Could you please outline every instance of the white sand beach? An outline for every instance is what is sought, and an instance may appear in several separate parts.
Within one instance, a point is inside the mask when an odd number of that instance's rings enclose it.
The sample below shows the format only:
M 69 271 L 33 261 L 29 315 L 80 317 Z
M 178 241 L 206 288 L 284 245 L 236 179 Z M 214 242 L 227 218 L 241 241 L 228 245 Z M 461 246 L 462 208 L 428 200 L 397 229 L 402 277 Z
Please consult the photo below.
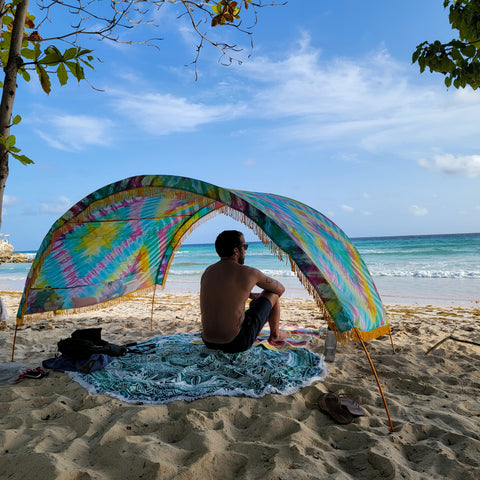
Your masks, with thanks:
M 106 395 L 92 395 L 63 373 L 52 371 L 43 379 L 25 379 L 18 383 L 0 386 L 0 474 L 2 479 L 21 480 L 33 478 L 41 480 L 228 479 L 463 479 L 480 479 L 480 346 L 449 339 L 427 354 L 428 349 L 451 334 L 456 339 L 480 343 L 480 306 L 386 305 L 396 350 L 393 355 L 389 336 L 366 343 L 385 392 L 394 427 L 391 433 L 376 382 L 360 343 L 338 345 L 336 358 L 325 380 L 302 389 L 294 395 L 269 394 L 259 399 L 243 397 L 210 397 L 190 402 L 175 401 L 164 405 L 128 404 Z M 55 355 L 58 340 L 68 337 L 75 329 L 101 326 L 103 339 L 119 344 L 145 340 L 155 335 L 200 331 L 198 296 L 159 293 L 155 302 L 153 327 L 150 331 L 151 302 L 145 296 L 106 309 L 27 324 L 18 331 L 15 361 L 33 367 L 40 366 L 42 361 Z M 337 424 L 318 408 L 318 396 L 327 391 L 345 394 L 359 402 L 368 414 L 349 425 Z M 310 328 L 326 328 L 322 316 L 311 300 L 286 298 L 281 300 L 283 322 Z M 10 317 L 0 336 L 0 362 L 10 362 L 15 320 L 20 294 L 0 292 Z M 324 339 L 322 335 L 309 341 L 309 349 L 323 354 Z

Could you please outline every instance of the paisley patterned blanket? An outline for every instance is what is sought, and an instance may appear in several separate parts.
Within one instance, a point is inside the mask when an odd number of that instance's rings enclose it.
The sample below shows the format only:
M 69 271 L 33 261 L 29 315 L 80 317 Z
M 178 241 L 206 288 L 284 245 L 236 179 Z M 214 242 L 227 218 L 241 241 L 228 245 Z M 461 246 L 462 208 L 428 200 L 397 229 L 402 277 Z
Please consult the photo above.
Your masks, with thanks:
M 102 370 L 86 374 L 70 372 L 69 376 L 93 393 L 104 393 L 127 402 L 160 404 L 178 400 L 191 401 L 213 395 L 261 397 L 268 393 L 291 394 L 303 387 L 325 378 L 327 371 L 323 357 L 313 353 L 304 348 L 273 350 L 260 345 L 241 353 L 229 354 L 208 349 L 201 343 L 200 334 L 179 334 L 170 336 L 158 336 L 137 345 L 124 357 L 119 357 Z

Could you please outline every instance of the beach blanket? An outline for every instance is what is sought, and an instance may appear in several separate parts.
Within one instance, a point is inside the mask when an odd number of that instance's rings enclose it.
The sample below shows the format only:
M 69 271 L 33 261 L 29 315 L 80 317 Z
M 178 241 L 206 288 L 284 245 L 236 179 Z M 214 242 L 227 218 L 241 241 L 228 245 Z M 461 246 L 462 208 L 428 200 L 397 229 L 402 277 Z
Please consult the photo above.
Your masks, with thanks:
M 321 330 L 304 328 L 288 324 L 286 325 L 282 325 L 281 330 L 289 332 L 289 336 L 287 339 L 276 342 L 270 341 L 268 339 L 270 334 L 270 330 L 268 326 L 264 327 L 254 343 L 254 346 L 262 345 L 266 348 L 273 350 L 284 350 L 289 349 L 302 348 L 306 346 L 311 338 L 315 336 L 318 337 L 322 332 Z M 202 338 L 193 339 L 193 343 L 203 345 Z
M 92 393 L 99 394 L 104 393 L 127 402 L 160 404 L 178 400 L 190 401 L 214 395 L 261 397 L 269 393 L 290 394 L 297 392 L 300 388 L 325 378 L 327 371 L 323 357 L 313 353 L 304 348 L 273 350 L 259 346 L 240 353 L 230 354 L 208 349 L 202 344 L 197 343 L 201 339 L 199 334 L 179 334 L 168 336 L 158 336 L 135 346 L 132 352 L 116 359 L 102 370 L 86 374 L 75 372 L 69 374 L 71 378 L 79 383 Z
M 291 325 L 282 325 L 281 330 L 288 331 L 290 336 L 286 339 L 278 342 L 273 342 L 268 340 L 270 334 L 270 330 L 268 326 L 264 327 L 254 343 L 255 346 L 262 345 L 266 348 L 273 350 L 280 350 L 302 348 L 306 346 L 313 336 L 318 337 L 321 333 L 321 331 L 317 329 L 309 329 Z

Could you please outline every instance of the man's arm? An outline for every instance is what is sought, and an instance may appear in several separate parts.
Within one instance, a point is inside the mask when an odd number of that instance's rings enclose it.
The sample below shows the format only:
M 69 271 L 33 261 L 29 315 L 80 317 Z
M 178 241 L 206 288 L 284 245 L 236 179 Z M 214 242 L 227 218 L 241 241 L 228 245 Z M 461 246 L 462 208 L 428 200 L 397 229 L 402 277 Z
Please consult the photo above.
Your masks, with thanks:
M 280 297 L 285 291 L 285 287 L 281 283 L 276 280 L 272 278 L 267 276 L 260 271 L 261 277 L 257 282 L 256 285 L 264 290 L 275 294 Z

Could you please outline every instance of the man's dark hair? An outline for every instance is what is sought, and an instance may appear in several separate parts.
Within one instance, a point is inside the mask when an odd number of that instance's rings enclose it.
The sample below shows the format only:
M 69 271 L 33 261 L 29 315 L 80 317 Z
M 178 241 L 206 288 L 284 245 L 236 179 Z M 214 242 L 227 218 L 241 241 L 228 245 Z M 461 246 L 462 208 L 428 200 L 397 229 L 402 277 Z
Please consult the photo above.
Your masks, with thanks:
M 217 253 L 220 257 L 229 257 L 233 255 L 235 247 L 239 248 L 242 244 L 241 236 L 243 236 L 242 232 L 234 230 L 225 230 L 218 235 L 215 242 L 215 249 Z

